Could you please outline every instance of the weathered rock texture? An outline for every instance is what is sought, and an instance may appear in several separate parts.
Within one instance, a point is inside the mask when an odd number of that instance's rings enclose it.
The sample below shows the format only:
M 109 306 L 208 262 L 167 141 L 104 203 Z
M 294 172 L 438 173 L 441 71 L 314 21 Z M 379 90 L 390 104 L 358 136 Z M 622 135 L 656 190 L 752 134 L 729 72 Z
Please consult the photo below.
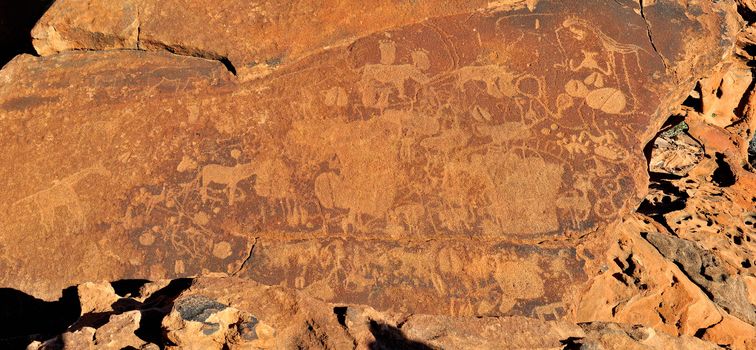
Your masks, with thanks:
M 423 2 L 212 2 L 59 0 L 31 31 L 39 57 L 21 54 L 0 70 L 0 237 L 0 284 L 46 299 L 56 299 L 63 288 L 78 284 L 81 318 L 58 337 L 31 347 L 104 348 L 427 348 L 572 348 L 710 348 L 719 344 L 742 350 L 756 346 L 756 281 L 753 268 L 756 180 L 748 161 L 749 142 L 756 128 L 749 54 L 754 49 L 749 3 L 722 0 Z M 89 281 L 144 279 L 156 281 L 221 273 L 229 278 L 197 278 L 187 291 L 149 283 L 139 293 L 120 296 L 106 284 L 85 284 Z
M 487 318 L 428 315 L 407 315 L 382 313 L 366 306 L 335 307 L 287 288 L 260 285 L 252 281 L 232 278 L 202 278 L 193 282 L 192 286 L 177 297 L 171 296 L 172 307 L 142 301 L 153 299 L 160 295 L 162 289 L 119 300 L 132 300 L 132 309 L 107 312 L 107 321 L 96 324 L 80 324 L 59 336 L 44 342 L 34 342 L 27 349 L 33 350 L 72 349 L 119 349 L 123 347 L 142 349 L 157 349 L 158 345 L 135 336 L 134 332 L 143 317 L 152 318 L 155 327 L 149 331 L 160 332 L 160 327 L 169 341 L 165 349 L 296 349 L 300 348 L 361 349 L 512 349 L 554 349 L 573 346 L 602 349 L 718 349 L 715 344 L 688 336 L 674 337 L 647 327 L 633 327 L 604 322 L 579 326 L 561 321 L 546 321 L 516 316 Z M 106 289 L 110 286 L 105 284 L 100 287 Z

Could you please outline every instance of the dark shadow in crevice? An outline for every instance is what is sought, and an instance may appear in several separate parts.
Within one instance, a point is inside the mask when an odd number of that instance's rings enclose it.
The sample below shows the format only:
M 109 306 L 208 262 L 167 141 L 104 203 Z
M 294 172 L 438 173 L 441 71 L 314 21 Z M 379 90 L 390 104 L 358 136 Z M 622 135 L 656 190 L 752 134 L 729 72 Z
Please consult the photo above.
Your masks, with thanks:
M 727 162 L 724 159 L 724 155 L 720 153 L 716 153 L 715 156 L 718 167 L 712 175 L 712 182 L 716 185 L 720 187 L 728 187 L 734 185 L 736 182 L 736 178 L 734 173 Z
M 48 9 L 54 0 L 10 0 L 8 1 L 0 1 L 0 68 L 8 62 L 15 56 L 23 53 L 34 54 L 36 53 L 32 45 L 31 30 L 36 23 Z
M 374 350 L 391 350 L 396 349 L 419 350 L 432 350 L 434 348 L 422 342 L 415 341 L 407 338 L 399 328 L 386 324 L 380 323 L 374 320 L 370 320 L 370 331 L 375 339 L 375 341 L 369 344 L 369 349 Z
M 8 288 L 0 288 L 0 349 L 23 349 L 32 341 L 36 340 L 43 341 L 63 332 L 66 328 L 77 320 L 81 311 L 76 287 L 70 287 L 62 291 L 62 297 L 57 301 L 50 302 L 38 299 L 32 296 L 17 290 Z
M 121 280 L 110 282 L 111 285 L 114 289 L 116 294 L 122 297 L 138 296 L 142 287 L 151 281 L 144 279 L 125 279 Z
M 162 321 L 166 315 L 165 310 L 157 309 L 146 309 L 141 311 L 141 316 L 139 328 L 135 331 L 135 335 L 146 342 L 157 344 L 160 348 L 164 348 L 166 342 L 166 338 L 162 328 Z
M 102 326 L 107 323 L 111 315 L 116 314 L 113 312 L 107 311 L 109 312 L 93 312 L 87 313 L 83 315 L 73 324 L 66 331 L 76 331 L 80 330 L 85 327 L 98 328 Z
M 708 329 L 709 328 L 700 328 L 694 333 L 694 337 L 701 339 L 703 339 L 704 334 L 705 334 Z
M 751 167 L 751 168 L 756 169 L 756 134 L 755 132 L 749 143 L 748 154 L 748 161 Z
M 756 13 L 755 13 L 745 5 L 744 4 L 740 4 L 737 8 L 737 10 L 740 16 L 749 24 L 754 23 L 756 20 Z
M 193 278 L 179 278 L 173 280 L 166 286 L 154 293 L 144 301 L 144 307 L 154 307 L 166 304 L 170 304 L 172 306 L 173 301 L 184 291 L 190 288 L 193 281 Z
M 167 286 L 159 290 L 146 299 L 142 305 L 140 327 L 134 332 L 138 337 L 144 341 L 156 344 L 163 348 L 166 344 L 166 340 L 161 327 L 162 320 L 170 311 L 176 298 L 184 291 L 190 288 L 193 281 L 191 278 L 180 278 L 171 281 Z
M 569 337 L 569 338 L 562 340 L 560 340 L 560 344 L 563 345 L 563 350 L 578 350 L 582 349 L 582 342 L 583 338 L 577 337 Z
M 697 112 L 701 113 L 703 109 L 702 103 L 702 99 L 694 97 L 690 95 L 683 101 L 682 106 L 691 108 Z M 700 82 L 697 82 L 693 90 L 695 92 L 700 96 L 702 96 L 702 88 Z M 682 116 L 672 116 L 677 117 L 683 118 L 670 125 L 675 125 L 680 122 L 685 118 Z M 671 120 L 666 121 L 669 123 Z
M 649 189 L 659 191 L 666 195 L 657 202 L 652 202 L 647 198 L 642 202 L 637 211 L 642 214 L 655 218 L 655 216 L 662 216 L 665 214 L 686 208 L 686 202 L 689 196 L 685 191 L 681 190 L 669 181 L 660 176 L 661 177 L 655 177 L 653 172 L 649 185 Z
M 338 323 L 343 327 L 346 327 L 346 316 L 348 308 L 349 307 L 343 306 L 338 306 L 333 308 L 333 311 L 337 318 Z
M 237 75 L 237 72 L 235 67 L 230 60 L 226 57 L 222 57 L 217 60 L 224 65 L 227 70 L 235 76 Z
M 649 185 L 649 189 L 658 191 L 664 194 L 660 201 L 652 201 L 650 197 L 645 198 L 638 207 L 637 212 L 646 215 L 660 224 L 670 232 L 675 232 L 667 221 L 665 215 L 672 212 L 685 209 L 687 200 L 690 196 L 685 192 L 670 182 L 678 178 L 673 175 L 650 173 L 651 177 Z
M 663 133 L 669 129 L 679 124 L 685 120 L 685 116 L 681 115 L 671 115 L 665 122 L 655 136 L 644 146 L 643 151 L 646 158 L 646 163 L 648 168 L 650 169 L 649 165 L 652 155 L 653 147 L 657 138 Z M 697 104 L 699 100 L 689 97 L 686 103 Z
M 671 182 L 669 181 L 678 180 L 684 178 L 684 176 L 677 175 L 668 173 L 650 172 L 649 173 L 650 181 L 654 183 Z
M 736 116 L 745 116 L 748 108 L 750 99 L 755 90 L 756 86 L 756 79 L 753 79 L 743 94 L 738 104 L 733 111 Z M 748 55 L 756 56 L 756 47 L 751 46 L 750 48 L 746 47 L 745 50 L 750 54 Z M 756 77 L 756 69 L 751 68 L 751 75 Z

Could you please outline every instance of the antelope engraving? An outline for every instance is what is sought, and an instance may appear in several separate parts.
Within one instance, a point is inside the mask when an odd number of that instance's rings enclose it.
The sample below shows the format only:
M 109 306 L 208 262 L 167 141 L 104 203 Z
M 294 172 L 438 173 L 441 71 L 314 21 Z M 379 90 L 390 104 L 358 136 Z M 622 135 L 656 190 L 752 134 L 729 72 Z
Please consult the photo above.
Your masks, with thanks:
M 208 193 L 208 187 L 213 183 L 227 186 L 227 194 L 229 205 L 233 205 L 236 199 L 236 194 L 238 183 L 252 176 L 255 172 L 255 168 L 251 162 L 249 163 L 244 163 L 229 167 L 217 164 L 213 164 L 205 165 L 200 172 L 199 177 L 200 187 L 200 191 L 203 203 L 209 198 Z

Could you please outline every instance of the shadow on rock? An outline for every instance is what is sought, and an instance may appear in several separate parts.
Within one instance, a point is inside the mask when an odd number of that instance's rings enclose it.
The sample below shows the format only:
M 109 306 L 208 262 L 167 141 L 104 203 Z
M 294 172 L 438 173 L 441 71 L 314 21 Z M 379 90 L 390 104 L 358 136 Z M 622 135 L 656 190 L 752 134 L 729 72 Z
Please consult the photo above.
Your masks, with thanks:
M 161 327 L 162 320 L 171 309 L 174 301 L 180 294 L 191 286 L 193 280 L 190 278 L 180 278 L 172 281 L 165 287 L 150 295 L 144 302 L 141 309 L 142 317 L 139 328 L 135 333 L 139 338 L 145 341 L 157 344 L 162 344 L 164 340 Z
M 394 326 L 380 323 L 374 320 L 370 320 L 370 331 L 375 339 L 375 341 L 368 346 L 372 350 L 384 350 L 397 349 L 420 350 L 432 350 L 434 348 L 424 343 L 408 339 L 400 329 Z
M 162 320 L 172 308 L 174 300 L 184 291 L 192 285 L 192 278 L 179 278 L 172 281 L 162 288 L 149 294 L 141 303 L 133 298 L 141 294 L 140 288 L 150 281 L 139 279 L 131 280 L 121 280 L 110 283 L 120 298 L 111 305 L 112 311 L 87 313 L 81 316 L 68 331 L 74 331 L 86 327 L 99 328 L 108 323 L 111 316 L 135 310 L 141 313 L 139 328 L 135 332 L 136 336 L 148 343 L 163 344 L 164 340 L 161 327 Z
M 118 349 L 130 344 L 138 344 L 138 348 L 151 343 L 151 348 L 165 346 L 165 339 L 161 326 L 162 321 L 172 308 L 174 301 L 180 294 L 191 286 L 193 280 L 189 278 L 181 278 L 166 282 L 158 282 L 153 284 L 146 280 L 123 280 L 99 284 L 87 283 L 65 289 L 62 298 L 56 302 L 46 302 L 17 291 L 8 289 L 0 289 L 0 315 L 2 322 L 0 333 L 0 349 L 25 349 L 30 343 L 34 349 L 63 349 L 71 347 L 78 348 L 83 344 L 97 346 L 110 343 L 115 335 L 105 332 L 101 340 L 95 332 L 109 326 L 113 329 L 125 330 L 131 335 L 118 339 Z
M 75 286 L 63 290 L 63 295 L 58 301 L 48 302 L 14 289 L 6 288 L 0 288 L 0 349 L 24 349 L 32 340 L 44 340 L 62 332 L 78 319 L 81 310 Z
M 36 53 L 32 45 L 31 30 L 36 23 L 50 6 L 54 0 L 24 0 L 22 1 L 0 1 L 0 49 L 0 68 L 18 54 L 25 53 Z

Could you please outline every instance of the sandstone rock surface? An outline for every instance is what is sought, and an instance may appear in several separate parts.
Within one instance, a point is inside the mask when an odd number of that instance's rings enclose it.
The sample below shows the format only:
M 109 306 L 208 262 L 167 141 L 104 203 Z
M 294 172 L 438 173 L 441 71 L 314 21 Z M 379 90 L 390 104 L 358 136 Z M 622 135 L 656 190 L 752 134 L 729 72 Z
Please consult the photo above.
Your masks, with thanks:
M 47 245 L 22 251 L 10 251 L 6 259 L 17 266 L 3 279 L 33 293 L 51 293 L 65 286 L 91 279 L 178 277 L 212 271 L 267 277 L 267 281 L 304 288 L 314 286 L 326 299 L 409 307 L 384 300 L 396 292 L 420 292 L 429 301 L 458 294 L 466 297 L 446 305 L 409 303 L 426 312 L 478 314 L 534 313 L 532 306 L 559 303 L 576 291 L 538 287 L 541 275 L 552 276 L 549 285 L 577 286 L 585 279 L 573 238 L 605 227 L 639 203 L 646 184 L 641 147 L 665 115 L 658 112 L 683 89 L 676 81 L 694 79 L 664 68 L 684 64 L 703 71 L 726 50 L 727 6 L 697 5 L 698 16 L 681 16 L 677 29 L 690 31 L 692 37 L 661 36 L 674 51 L 660 57 L 646 35 L 647 22 L 628 4 L 542 1 L 533 9 L 490 10 L 436 18 L 370 35 L 283 66 L 269 76 L 246 83 L 234 78 L 220 62 L 159 52 L 127 51 L 72 52 L 38 58 L 19 56 L 2 71 L 4 163 L 14 164 L 2 179 L 10 191 L 4 204 L 6 239 L 20 235 L 32 240 L 52 234 L 71 248 Z M 353 256 L 362 258 L 362 243 L 396 255 L 389 274 L 348 261 Z M 64 255 L 72 262 L 67 271 L 33 271 Z M 528 266 L 522 282 L 505 283 L 512 265 Z M 27 277 L 32 271 L 46 275 L 48 291 L 34 285 Z M 439 246 L 416 267 L 412 251 Z M 467 285 L 454 280 L 467 267 L 477 270 Z M 359 290 L 376 282 L 386 286 L 385 293 Z M 479 284 L 491 285 L 479 290 L 483 297 L 467 296 Z M 468 262 L 472 255 L 485 256 L 476 268 Z M 482 253 L 466 251 L 468 242 L 476 242 Z M 242 266 L 253 253 L 262 262 Z M 522 48 L 530 49 L 531 57 L 516 53 Z M 632 31 L 615 26 L 622 19 Z
M 549 0 L 379 2 L 163 1 L 57 0 L 31 32 L 39 56 L 19 55 L 0 70 L 0 285 L 47 300 L 57 300 L 62 289 L 77 286 L 79 320 L 39 335 L 27 334 L 31 349 L 75 349 L 420 348 L 550 348 L 621 349 L 756 348 L 756 189 L 756 177 L 748 156 L 756 125 L 752 51 L 756 52 L 752 4 L 744 0 L 579 1 Z
M 718 349 L 716 344 L 688 336 L 674 337 L 647 327 L 633 327 L 604 322 L 576 325 L 560 321 L 546 321 L 516 316 L 487 318 L 431 315 L 414 315 L 383 313 L 366 306 L 335 307 L 287 288 L 261 285 L 249 280 L 232 278 L 200 278 L 176 298 L 172 309 L 165 309 L 156 318 L 162 319 L 161 328 L 170 341 L 166 349 L 293 349 L 297 348 L 364 349 L 493 349 L 556 349 L 565 346 L 579 346 L 602 349 Z M 28 350 L 77 349 L 108 349 L 96 335 L 114 329 L 119 330 L 106 333 L 116 338 L 105 344 L 118 344 L 144 349 L 158 348 L 156 344 L 135 339 L 134 334 L 126 334 L 125 320 L 139 319 L 145 308 L 139 308 L 110 316 L 109 321 L 95 330 L 90 327 L 69 331 L 51 340 L 30 345 Z M 153 295 L 136 296 L 137 301 L 156 296 Z M 160 324 L 155 324 L 153 331 L 159 331 Z

